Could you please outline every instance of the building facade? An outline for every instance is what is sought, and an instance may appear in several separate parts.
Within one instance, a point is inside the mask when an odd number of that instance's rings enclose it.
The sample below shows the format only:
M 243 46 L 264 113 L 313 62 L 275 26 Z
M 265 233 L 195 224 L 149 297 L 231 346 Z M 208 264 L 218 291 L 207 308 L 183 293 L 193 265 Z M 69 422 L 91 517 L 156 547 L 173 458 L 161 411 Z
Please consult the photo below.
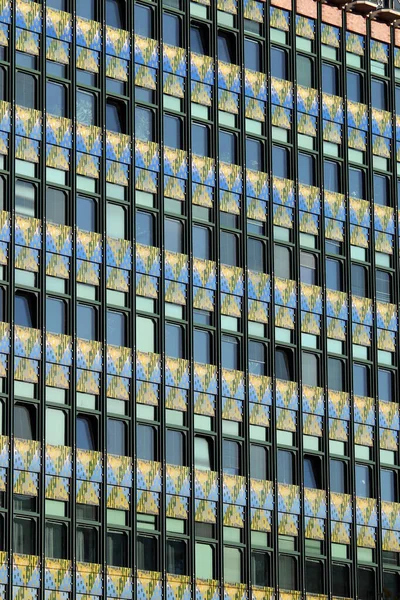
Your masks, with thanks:
M 363 0 L 346 8 L 305 0 L 53 0 L 0 0 L 0 598 L 7 600 L 94 600 L 101 598 L 152 600 L 392 600 L 400 598 L 399 395 L 398 347 L 400 148 L 400 40 L 393 13 Z

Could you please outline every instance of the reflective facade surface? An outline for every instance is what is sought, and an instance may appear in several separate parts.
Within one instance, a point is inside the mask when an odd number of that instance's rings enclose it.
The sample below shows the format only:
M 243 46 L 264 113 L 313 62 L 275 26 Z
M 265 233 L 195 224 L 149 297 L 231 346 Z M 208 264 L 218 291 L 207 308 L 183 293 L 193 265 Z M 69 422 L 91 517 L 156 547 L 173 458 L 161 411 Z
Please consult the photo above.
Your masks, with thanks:
M 398 349 L 400 138 L 400 37 L 392 25 L 312 0 L 134 0 L 0 0 L 0 598 L 7 600 L 94 600 L 99 597 L 132 600 L 384 600 L 400 598 L 399 397 Z

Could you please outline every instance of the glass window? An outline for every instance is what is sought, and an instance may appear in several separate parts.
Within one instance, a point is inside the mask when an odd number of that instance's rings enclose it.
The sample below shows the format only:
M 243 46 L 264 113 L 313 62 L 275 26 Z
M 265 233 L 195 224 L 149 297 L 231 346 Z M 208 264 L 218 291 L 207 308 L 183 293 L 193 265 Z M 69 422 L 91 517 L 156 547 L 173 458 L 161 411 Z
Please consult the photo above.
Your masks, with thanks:
M 392 295 L 391 291 L 392 287 L 391 282 L 391 277 L 390 273 L 380 270 L 376 270 L 376 299 L 379 301 L 388 303 L 392 302 Z
M 46 443 L 53 445 L 65 445 L 66 441 L 66 415 L 64 411 L 58 410 L 51 408 L 46 408 Z
M 34 109 L 36 108 L 36 78 L 32 75 L 23 72 L 17 71 L 16 76 L 16 92 L 15 103 L 21 106 Z
M 125 209 L 121 206 L 107 202 L 107 212 L 106 216 L 107 220 L 107 235 L 114 238 L 123 239 L 125 238 Z
M 240 447 L 239 443 L 231 440 L 223 439 L 223 472 L 233 475 L 240 475 Z
M 334 390 L 340 391 L 344 391 L 344 376 L 343 363 L 341 360 L 329 357 L 328 360 L 328 388 Z
M 121 29 L 125 29 L 125 4 L 124 0 L 106 0 L 106 25 Z M 117 563 L 108 563 L 114 565 Z
M 306 568 L 305 579 L 306 589 L 307 593 L 322 594 L 324 591 L 324 581 L 323 564 L 322 562 L 308 559 L 306 559 Z
M 19 325 L 25 327 L 36 328 L 37 324 L 36 299 L 35 295 L 28 292 L 16 291 L 15 294 L 15 314 L 14 312 L 15 325 Z
M 62 191 L 57 189 L 46 187 L 46 218 L 48 222 L 50 222 L 62 225 L 66 225 L 66 208 L 67 198 L 66 194 Z
M 334 192 L 340 192 L 340 174 L 339 165 L 337 162 L 326 160 L 324 160 L 324 186 L 326 190 Z
M 371 83 L 371 101 L 372 107 L 382 110 L 387 110 L 387 91 L 386 82 L 376 79 L 372 78 Z
M 212 360 L 211 353 L 212 337 L 212 333 L 204 330 L 194 329 L 194 358 L 195 362 L 206 364 L 211 364 Z
M 165 239 L 164 241 L 165 249 L 169 251 L 178 253 L 182 253 L 183 249 L 183 223 L 175 219 L 167 218 L 164 221 L 164 233 Z
M 238 266 L 238 240 L 237 236 L 233 233 L 228 232 L 221 230 L 220 233 L 220 259 L 221 263 L 234 266 Z
M 119 133 L 126 133 L 126 107 L 125 103 L 116 99 L 107 98 L 106 105 L 106 129 L 112 131 Z
M 170 464 L 179 465 L 185 465 L 184 454 L 184 434 L 181 432 L 175 430 L 167 429 L 166 436 L 166 462 Z
M 77 199 L 77 226 L 81 229 L 87 231 L 96 231 L 96 202 L 94 199 L 86 197 L 78 196 Z
M 129 563 L 128 559 L 129 555 L 128 548 L 128 538 L 126 534 L 122 532 L 114 532 L 107 531 L 107 542 L 106 546 L 107 556 L 107 561 L 108 565 L 119 567 L 127 567 Z
M 181 21 L 179 16 L 171 13 L 163 12 L 163 39 L 164 43 L 174 46 L 181 46 Z
M 209 260 L 211 257 L 211 239 L 210 231 L 207 227 L 203 227 L 198 225 L 193 225 L 193 257 Z
M 107 310 L 107 343 L 116 346 L 121 346 L 125 347 L 127 345 L 126 340 L 126 318 L 124 314 L 116 311 Z
M 396 472 L 392 470 L 386 469 L 381 469 L 381 497 L 382 501 L 395 502 L 397 501 L 397 479 Z
M 36 187 L 32 184 L 26 181 L 16 180 L 15 187 L 15 209 L 16 213 L 22 215 L 30 217 L 36 217 L 36 212 L 35 208 L 36 206 Z
M 98 537 L 97 528 L 78 525 L 76 529 L 76 560 L 81 562 L 92 563 L 98 563 Z
M 107 453 L 121 456 L 125 456 L 127 454 L 126 439 L 126 425 L 123 421 L 115 419 L 107 418 Z
M 137 448 L 136 450 L 138 459 L 154 461 L 156 458 L 155 431 L 153 427 L 145 425 L 138 424 L 136 428 L 136 434 Z
M 287 149 L 279 146 L 273 145 L 272 148 L 272 170 L 273 176 L 283 178 L 289 178 L 289 153 Z
M 190 30 L 190 41 L 191 51 L 198 54 L 208 55 L 209 51 L 209 31 L 207 27 L 196 24 L 192 24 Z
M 36 528 L 34 519 L 19 517 L 14 517 L 13 532 L 13 551 L 20 554 L 36 555 Z
M 283 380 L 293 381 L 293 354 L 291 350 L 283 348 L 276 348 L 275 353 L 275 370 L 277 378 Z
M 222 367 L 228 369 L 235 370 L 239 370 L 239 343 L 237 339 L 231 336 L 222 335 Z
M 250 138 L 246 138 L 246 167 L 251 170 L 262 171 L 263 169 L 263 145 L 261 141 Z
M 248 357 L 249 363 L 248 368 L 250 373 L 258 375 L 266 375 L 266 364 L 267 358 L 266 347 L 264 343 L 255 341 L 253 340 L 249 340 L 248 347 Z
M 138 351 L 149 352 L 155 352 L 155 324 L 152 319 L 138 316 L 136 318 L 136 343 Z
M 322 92 L 333 95 L 338 95 L 338 74 L 336 66 L 328 63 L 322 62 Z
M 256 41 L 251 39 L 245 38 L 244 56 L 245 58 L 245 68 L 260 72 L 262 69 L 261 53 L 262 47 L 260 43 Z
M 248 262 L 248 268 L 252 270 L 261 272 L 265 273 L 266 269 L 265 262 L 265 248 L 264 244 L 261 240 L 257 240 L 252 238 L 248 238 L 247 242 Z
M 68 557 L 68 548 L 67 527 L 64 523 L 46 522 L 45 529 L 45 553 L 46 557 L 57 559 L 64 559 Z
M 362 497 L 371 497 L 371 475 L 369 466 L 366 465 L 356 464 L 355 468 L 356 480 L 356 495 Z
M 78 415 L 76 422 L 76 443 L 78 448 L 86 450 L 97 450 L 97 418 L 87 415 Z
M 212 470 L 211 451 L 212 446 L 211 442 L 208 438 L 200 436 L 195 436 L 195 446 L 194 450 L 195 454 L 195 468 L 197 469 L 209 471 Z
M 135 33 L 148 38 L 153 38 L 152 17 L 152 9 L 148 6 L 143 6 L 145 5 L 134 3 L 134 25 Z
M 351 197 L 362 199 L 366 199 L 365 186 L 365 174 L 363 170 L 351 167 L 349 169 L 349 193 Z
M 368 397 L 370 395 L 369 376 L 369 366 L 353 363 L 353 378 L 354 394 L 358 396 L 364 396 Z
M 386 600 L 397 600 L 400 596 L 400 582 L 399 578 L 400 576 L 398 572 L 393 572 L 383 571 L 383 587 L 384 591 L 383 598 Z
M 332 568 L 332 592 L 335 596 L 344 597 L 350 597 L 349 569 L 348 565 L 337 564 L 333 563 Z
M 224 547 L 224 578 L 227 583 L 240 583 L 242 579 L 242 554 L 240 549 L 229 547 Z
M 192 152 L 197 155 L 204 157 L 209 156 L 209 131 L 208 126 L 197 123 L 192 123 L 191 134 L 192 132 Z
M 298 174 L 299 182 L 306 185 L 315 186 L 315 172 L 314 159 L 311 155 L 303 153 L 298 153 Z
M 338 291 L 343 291 L 342 268 L 342 263 L 336 259 L 326 258 L 326 288 Z
M 95 125 L 96 119 L 96 99 L 94 94 L 92 93 L 80 90 L 77 90 L 76 101 L 76 117 L 77 121 L 86 125 Z
M 263 446 L 252 444 L 250 446 L 250 476 L 255 479 L 266 480 L 267 478 L 267 449 Z
M 164 114 L 164 142 L 165 146 L 178 149 L 182 149 L 182 123 L 180 118 L 172 116 L 173 115 Z
M 297 565 L 296 558 L 291 556 L 280 554 L 279 557 L 279 587 L 283 589 L 289 590 L 293 590 L 297 588 Z
M 218 60 L 227 63 L 231 63 L 236 64 L 236 37 L 232 34 L 228 32 L 224 31 L 218 31 Z
M 316 456 L 310 455 L 304 456 L 304 486 L 308 488 L 318 489 L 322 488 L 321 462 L 320 458 Z
M 296 59 L 297 67 L 297 82 L 299 85 L 311 88 L 313 87 L 313 62 L 310 58 L 300 54 L 297 54 L 297 61 Z
M 49 113 L 53 115 L 64 117 L 66 116 L 66 90 L 64 85 L 51 81 L 47 81 L 46 88 L 46 103 L 49 108 L 50 106 Z
M 313 386 L 319 386 L 319 363 L 318 356 L 314 354 L 307 352 L 302 352 L 301 358 L 302 362 L 302 383 L 306 385 Z
M 269 558 L 267 553 L 263 552 L 259 552 L 251 551 L 251 580 L 253 585 L 258 586 L 266 587 L 270 585 L 270 577 Z
M 280 278 L 287 279 L 291 279 L 291 254 L 290 249 L 282 245 L 274 244 L 274 259 L 275 275 Z
M 346 480 L 347 482 L 346 473 L 346 463 L 343 461 L 334 459 L 330 459 L 330 486 L 331 492 L 345 494 L 347 489 Z
M 358 592 L 358 600 L 376 600 L 377 596 L 376 594 L 375 579 L 375 571 L 372 569 L 362 568 L 358 567 L 357 570 Z
M 65 305 L 64 301 L 55 298 L 47 297 L 46 300 L 46 330 L 53 333 L 61 334 L 65 334 Z
M 171 357 L 178 358 L 184 358 L 184 332 L 182 326 L 169 323 L 165 323 L 165 351 L 166 355 Z
M 154 114 L 152 110 L 139 106 L 135 106 L 135 132 L 136 138 L 141 140 L 148 141 L 154 141 L 153 136 L 153 120 Z
M 363 102 L 363 80 L 361 74 L 353 71 L 347 71 L 347 96 L 348 100 L 359 103 Z
M 81 304 L 77 304 L 77 337 L 90 340 L 96 340 L 96 309 L 92 306 Z
M 136 242 L 145 245 L 154 246 L 154 216 L 150 213 L 142 211 L 136 211 Z
M 369 297 L 368 290 L 368 286 L 367 277 L 368 273 L 367 268 L 357 264 L 351 264 L 351 281 L 352 293 L 357 296 L 364 297 Z
M 393 378 L 393 372 L 383 369 L 378 369 L 378 394 L 379 400 L 387 401 L 392 402 L 394 401 Z
M 30 440 L 36 439 L 34 434 L 35 430 L 34 419 L 34 408 L 32 407 L 21 404 L 15 404 L 14 409 L 14 434 L 16 438 Z
M 308 252 L 300 251 L 300 278 L 301 282 L 306 283 L 312 285 L 316 285 L 317 283 L 316 256 Z
M 287 54 L 285 50 L 271 46 L 271 75 L 276 78 L 287 80 L 288 79 L 287 60 Z
M 196 542 L 195 547 L 195 567 L 196 577 L 201 579 L 210 580 L 214 579 L 214 548 L 210 545 Z
M 186 559 L 187 553 L 186 542 L 182 540 L 166 540 L 166 568 L 167 572 L 173 574 L 182 575 L 186 574 Z
M 385 176 L 374 173 L 373 178 L 373 191 L 374 197 L 373 199 L 375 204 L 386 206 L 390 206 L 389 179 Z
M 96 0 L 76 0 L 76 14 L 87 19 L 94 20 L 96 19 L 95 8 Z
M 139 535 L 137 538 L 137 568 L 141 570 L 150 571 L 156 571 L 158 568 L 158 557 L 157 542 L 156 538 L 146 536 Z
M 236 138 L 235 134 L 231 133 L 221 130 L 219 130 L 219 157 L 220 161 L 233 164 L 236 164 Z

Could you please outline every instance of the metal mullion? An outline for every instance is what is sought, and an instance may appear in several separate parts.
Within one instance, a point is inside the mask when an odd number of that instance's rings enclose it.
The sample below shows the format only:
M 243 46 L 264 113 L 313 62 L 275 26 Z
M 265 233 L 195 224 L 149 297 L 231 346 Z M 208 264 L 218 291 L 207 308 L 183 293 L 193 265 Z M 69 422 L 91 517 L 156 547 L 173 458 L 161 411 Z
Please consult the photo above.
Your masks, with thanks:
M 16 131 L 15 127 L 16 117 L 15 103 L 16 87 L 16 4 L 11 9 L 11 22 L 9 26 L 10 39 L 9 48 L 10 52 L 9 63 L 10 104 L 12 108 L 11 119 L 11 130 L 9 136 L 9 148 L 8 159 L 10 195 L 9 217 L 10 235 L 8 264 L 9 292 L 10 349 L 8 369 L 8 397 L 7 426 L 10 443 L 9 448 L 9 463 L 7 492 L 8 510 L 7 514 L 9 523 L 8 532 L 8 545 L 9 573 L 6 587 L 8 598 L 12 598 L 13 587 L 12 582 L 12 573 L 14 530 L 14 514 L 13 491 L 14 469 L 13 451 L 14 437 L 14 369 L 15 358 L 14 345 L 14 327 L 15 309 L 14 305 L 15 289 L 15 271 L 14 267 L 15 253 L 14 241 L 15 235 L 15 139 Z
M 98 21 L 102 27 L 102 40 L 100 56 L 101 67 L 100 71 L 101 81 L 99 97 L 100 122 L 102 134 L 102 154 L 100 158 L 100 170 L 99 185 L 100 199 L 98 204 L 100 217 L 100 229 L 102 236 L 102 262 L 100 266 L 100 300 L 101 306 L 98 310 L 99 338 L 102 344 L 103 356 L 99 400 L 100 417 L 99 422 L 103 470 L 102 482 L 100 486 L 100 537 L 102 541 L 99 556 L 99 562 L 102 566 L 103 574 L 103 580 L 106 580 L 107 570 L 107 557 L 106 553 L 107 545 L 107 395 L 106 390 L 107 380 L 107 307 L 106 272 L 106 246 L 107 242 L 106 217 L 107 208 L 106 193 L 106 154 L 105 149 L 107 140 L 106 117 L 106 102 L 107 96 L 106 73 L 106 34 L 107 28 L 106 23 L 105 4 L 101 3 Z
M 300 555 L 298 561 L 298 565 L 302 565 L 299 574 L 298 589 L 301 589 L 305 594 L 305 546 L 304 523 L 304 473 L 303 424 L 302 407 L 300 399 L 300 391 L 302 383 L 301 338 L 301 303 L 299 301 L 300 255 L 300 240 L 298 224 L 298 202 L 297 200 L 293 213 L 295 222 L 294 233 L 294 253 L 295 270 L 293 280 L 296 280 L 297 296 L 297 305 L 295 314 L 296 320 L 295 324 L 297 357 L 294 357 L 297 384 L 299 401 L 298 411 L 297 436 L 297 459 L 298 485 L 300 492 L 301 504 L 300 502 L 301 510 L 299 532 L 299 537 Z M 293 151 L 291 155 L 293 180 L 298 200 L 298 168 L 297 158 L 299 150 L 297 126 L 298 124 L 297 95 L 293 102 L 293 113 L 294 133 L 292 141 L 293 147 Z M 297 37 L 296 16 L 296 0 L 292 0 L 292 21 L 290 31 L 292 50 L 292 60 L 293 88 L 297 91 L 297 46 L 296 41 Z

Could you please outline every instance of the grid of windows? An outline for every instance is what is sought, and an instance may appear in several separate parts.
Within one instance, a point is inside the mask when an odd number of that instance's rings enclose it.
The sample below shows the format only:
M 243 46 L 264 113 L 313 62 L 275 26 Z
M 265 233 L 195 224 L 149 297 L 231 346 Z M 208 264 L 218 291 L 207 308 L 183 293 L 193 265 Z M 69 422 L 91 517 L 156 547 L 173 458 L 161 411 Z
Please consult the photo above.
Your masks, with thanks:
M 377 28 L 363 16 L 310 0 L 289 10 L 258 0 L 52 0 L 43 3 L 4 0 L 0 5 L 0 562 L 0 597 L 102 596 L 130 599 L 173 594 L 175 598 L 273 598 L 367 600 L 400 598 L 398 340 L 400 146 L 400 51 L 393 28 L 381 22 Z

